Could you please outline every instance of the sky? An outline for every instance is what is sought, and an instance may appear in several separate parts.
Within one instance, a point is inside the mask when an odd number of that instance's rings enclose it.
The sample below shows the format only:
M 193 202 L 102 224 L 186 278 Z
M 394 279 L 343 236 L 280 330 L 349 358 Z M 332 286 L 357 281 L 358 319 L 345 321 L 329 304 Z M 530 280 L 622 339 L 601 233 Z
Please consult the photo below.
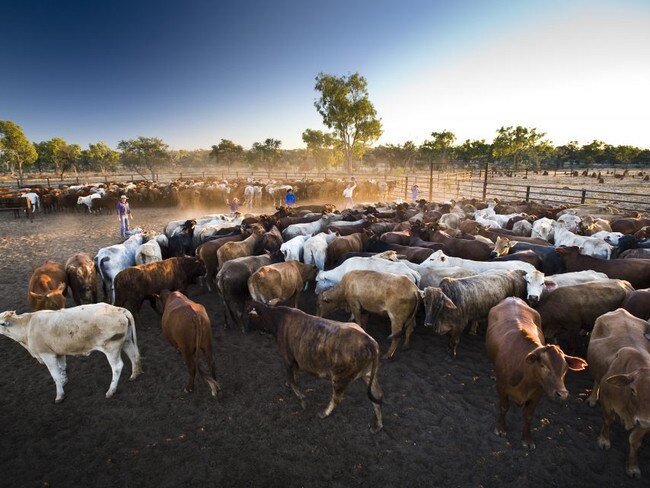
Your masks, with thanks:
M 594 140 L 650 148 L 650 0 L 453 0 L 344 0 L 208 1 L 130 0 L 102 1 L 0 0 L 0 119 L 17 122 L 32 142 L 59 137 L 83 147 L 101 140 L 114 147 L 118 141 L 143 136 L 160 137 L 174 149 L 206 149 L 225 137 L 246 147 L 270 137 L 281 140 L 283 149 L 304 148 L 300 135 L 307 128 L 326 130 L 314 106 L 316 76 L 321 72 L 339 76 L 358 72 L 367 79 L 369 94 L 384 127 L 380 143 L 424 142 L 433 131 L 452 130 L 460 143 L 467 138 L 492 140 L 498 127 L 516 125 L 538 128 L 557 146 L 575 140 L 582 144 Z

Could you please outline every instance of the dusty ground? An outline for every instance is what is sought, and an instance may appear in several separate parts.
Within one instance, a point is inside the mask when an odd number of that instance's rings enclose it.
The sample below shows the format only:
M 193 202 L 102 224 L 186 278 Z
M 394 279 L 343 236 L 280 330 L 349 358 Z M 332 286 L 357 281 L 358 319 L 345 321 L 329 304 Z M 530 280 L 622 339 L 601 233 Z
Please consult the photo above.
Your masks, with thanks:
M 206 306 L 212 318 L 218 377 L 225 391 L 221 401 L 212 400 L 204 383 L 192 394 L 182 392 L 187 373 L 180 357 L 161 336 L 158 316 L 145 305 L 138 340 L 143 359 L 144 374 L 131 383 L 127 364 L 114 399 L 103 398 L 110 379 L 110 367 L 102 354 L 69 359 L 65 403 L 54 405 L 55 389 L 49 373 L 20 346 L 7 338 L 0 338 L 0 486 L 281 486 L 458 486 L 462 487 L 527 486 L 644 486 L 650 478 L 649 448 L 640 451 L 640 465 L 645 477 L 643 481 L 629 481 L 624 472 L 628 438 L 620 425 L 613 427 L 611 451 L 601 451 L 595 443 L 600 424 L 599 408 L 591 409 L 583 402 L 591 385 L 589 371 L 567 374 L 570 399 L 563 405 L 543 399 L 532 422 L 538 449 L 529 453 L 520 446 L 521 413 L 515 406 L 508 416 L 508 439 L 497 438 L 492 432 L 496 413 L 496 395 L 482 336 L 463 336 L 456 362 L 446 362 L 446 340 L 419 325 L 410 351 L 399 351 L 394 361 L 382 361 L 379 378 L 385 393 L 384 430 L 373 437 L 368 430 L 373 411 L 361 382 L 352 385 L 340 407 L 325 421 L 315 415 L 330 397 L 327 382 L 304 375 L 300 379 L 310 402 L 304 412 L 284 383 L 283 371 L 273 338 L 259 333 L 243 334 L 237 330 L 223 331 L 219 298 L 194 286 L 189 295 Z M 33 224 L 6 214 L 0 214 L 0 309 L 27 312 L 26 289 L 32 267 L 51 257 L 62 262 L 80 250 L 94 255 L 99 248 L 118 242 L 117 219 L 113 216 L 65 215 L 37 216 Z M 137 225 L 160 229 L 166 221 L 190 215 L 185 210 L 134 210 Z M 375 318 L 367 329 L 386 351 L 389 328 L 387 322 Z M 305 297 L 301 307 L 313 313 L 314 297 Z M 197 217 L 209 211 L 191 212 Z M 585 355 L 584 343 L 577 354 Z

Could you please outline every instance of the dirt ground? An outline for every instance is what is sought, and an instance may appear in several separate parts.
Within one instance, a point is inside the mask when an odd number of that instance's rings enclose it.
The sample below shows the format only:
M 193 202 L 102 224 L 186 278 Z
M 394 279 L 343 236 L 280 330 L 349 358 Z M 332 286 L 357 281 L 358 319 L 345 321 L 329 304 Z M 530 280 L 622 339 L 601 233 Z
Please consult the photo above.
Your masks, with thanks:
M 455 362 L 447 362 L 446 339 L 424 329 L 420 316 L 410 351 L 398 351 L 394 360 L 382 361 L 379 377 L 384 393 L 384 430 L 373 436 L 368 431 L 373 409 L 361 381 L 350 386 L 345 399 L 331 417 L 321 421 L 316 415 L 330 397 L 328 383 L 303 374 L 300 381 L 309 401 L 304 412 L 287 386 L 274 339 L 268 335 L 222 329 L 222 308 L 219 298 L 196 285 L 190 289 L 190 297 L 205 305 L 213 321 L 213 336 L 218 378 L 225 392 L 221 400 L 212 399 L 204 382 L 191 395 L 183 392 L 187 372 L 179 354 L 162 338 L 158 316 L 146 304 L 138 334 L 144 374 L 131 383 L 128 360 L 115 396 L 109 400 L 104 398 L 110 379 L 110 368 L 103 354 L 68 358 L 69 379 L 63 404 L 54 404 L 55 389 L 48 371 L 11 339 L 0 337 L 0 486 L 152 486 L 159 487 L 200 486 L 339 487 L 362 486 L 528 487 L 547 486 L 607 487 L 644 486 L 650 478 L 649 447 L 640 450 L 640 464 L 645 480 L 635 482 L 626 478 L 627 435 L 619 423 L 612 428 L 612 449 L 602 452 L 595 443 L 600 426 L 600 408 L 591 409 L 584 403 L 592 383 L 589 371 L 568 373 L 566 382 L 571 395 L 565 405 L 542 399 L 532 424 L 537 449 L 530 453 L 520 446 L 521 412 L 517 407 L 510 408 L 507 439 L 495 437 L 496 393 L 484 347 L 484 330 L 477 336 L 463 335 Z M 0 213 L 0 310 L 27 312 L 26 291 L 32 267 L 49 258 L 64 262 L 70 255 L 82 251 L 94 255 L 99 248 L 118 242 L 118 222 L 114 216 L 68 215 L 37 216 L 33 223 Z M 134 208 L 135 224 L 158 230 L 169 220 L 215 212 L 219 209 L 193 211 Z M 374 316 L 367 330 L 387 350 L 389 324 Z M 303 296 L 302 309 L 314 313 L 314 296 Z M 576 354 L 586 356 L 585 343 Z

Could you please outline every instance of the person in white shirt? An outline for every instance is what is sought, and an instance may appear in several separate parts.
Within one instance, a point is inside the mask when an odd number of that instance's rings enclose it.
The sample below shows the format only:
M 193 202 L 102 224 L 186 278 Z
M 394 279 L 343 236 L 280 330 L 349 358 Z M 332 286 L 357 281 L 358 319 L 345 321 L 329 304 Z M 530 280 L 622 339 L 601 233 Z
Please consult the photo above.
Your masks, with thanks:
M 345 189 L 343 190 L 344 202 L 344 208 L 347 209 L 352 208 L 354 204 L 352 200 L 353 192 L 356 187 L 356 183 L 349 183 Z

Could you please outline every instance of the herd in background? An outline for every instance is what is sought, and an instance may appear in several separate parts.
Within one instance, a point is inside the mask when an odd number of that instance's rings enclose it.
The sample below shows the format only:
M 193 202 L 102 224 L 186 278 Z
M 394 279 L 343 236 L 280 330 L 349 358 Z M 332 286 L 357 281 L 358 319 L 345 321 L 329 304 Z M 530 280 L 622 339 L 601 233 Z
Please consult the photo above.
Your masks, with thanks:
M 269 179 L 238 178 L 226 180 L 213 177 L 192 179 L 180 179 L 167 183 L 142 180 L 131 182 L 110 182 L 91 184 L 61 185 L 57 188 L 37 185 L 17 190 L 6 187 L 0 187 L 0 197 L 28 197 L 31 201 L 34 211 L 46 213 L 58 212 L 114 213 L 120 195 L 127 195 L 133 207 L 156 207 L 171 206 L 183 208 L 222 206 L 235 199 L 247 210 L 258 209 L 272 205 L 281 205 L 287 189 L 292 188 L 298 201 L 314 200 L 321 201 L 339 197 L 348 183 L 342 179 L 333 179 L 315 180 L 306 178 L 293 180 L 289 179 L 279 182 Z M 359 199 L 367 201 L 386 200 L 395 185 L 395 181 L 380 179 L 359 179 L 355 191 L 355 196 Z
M 542 395 L 562 402 L 569 396 L 563 380 L 568 370 L 590 369 L 595 382 L 589 404 L 600 403 L 604 422 L 597 445 L 609 448 L 609 424 L 617 415 L 630 433 L 627 475 L 640 477 L 637 450 L 650 425 L 650 218 L 606 206 L 554 207 L 533 202 L 482 202 L 471 200 L 438 204 L 421 200 L 416 204 L 361 206 L 339 212 L 332 204 L 280 208 L 272 215 L 213 215 L 168 223 L 161 234 L 137 232 L 121 244 L 100 249 L 95 257 L 77 253 L 64 264 L 48 261 L 33 271 L 27 299 L 35 313 L 18 315 L 13 312 L 0 313 L 0 332 L 18 341 L 49 368 L 57 388 L 57 401 L 61 401 L 66 380 L 65 355 L 104 351 L 114 372 L 107 398 L 113 394 L 123 366 L 118 352 L 123 348 L 132 362 L 132 379 L 141 371 L 135 329 L 144 300 L 162 315 L 162 333 L 182 354 L 190 374 L 186 390 L 191 391 L 197 370 L 215 397 L 219 390 L 212 354 L 211 325 L 204 307 L 185 296 L 191 284 L 199 282 L 223 301 L 224 317 L 215 319 L 226 328 L 261 329 L 274 334 L 292 391 L 305 408 L 305 396 L 298 386 L 297 373 L 301 370 L 332 381 L 332 398 L 319 416 L 330 416 L 349 384 L 359 378 L 365 382 L 375 415 L 372 433 L 383 427 L 379 378 L 379 344 L 362 329 L 367 313 L 387 315 L 391 322 L 390 345 L 384 357 L 394 358 L 401 341 L 407 349 L 421 309 L 425 326 L 449 337 L 449 359 L 457 358 L 460 340 L 468 324 L 473 334 L 487 318 L 486 348 L 495 371 L 499 410 L 495 434 L 506 436 L 505 420 L 510 400 L 523 408 L 522 445 L 534 450 L 529 424 Z M 574 351 L 580 335 L 591 334 L 586 360 L 564 353 L 557 341 Z M 317 296 L 317 317 L 298 309 L 302 293 L 313 288 Z M 339 309 L 350 313 L 355 323 L 343 323 L 325 318 Z M 68 287 L 78 307 L 63 309 Z M 108 304 L 80 304 L 96 302 L 99 281 Z M 201 351 L 206 359 L 207 369 L 199 361 Z

